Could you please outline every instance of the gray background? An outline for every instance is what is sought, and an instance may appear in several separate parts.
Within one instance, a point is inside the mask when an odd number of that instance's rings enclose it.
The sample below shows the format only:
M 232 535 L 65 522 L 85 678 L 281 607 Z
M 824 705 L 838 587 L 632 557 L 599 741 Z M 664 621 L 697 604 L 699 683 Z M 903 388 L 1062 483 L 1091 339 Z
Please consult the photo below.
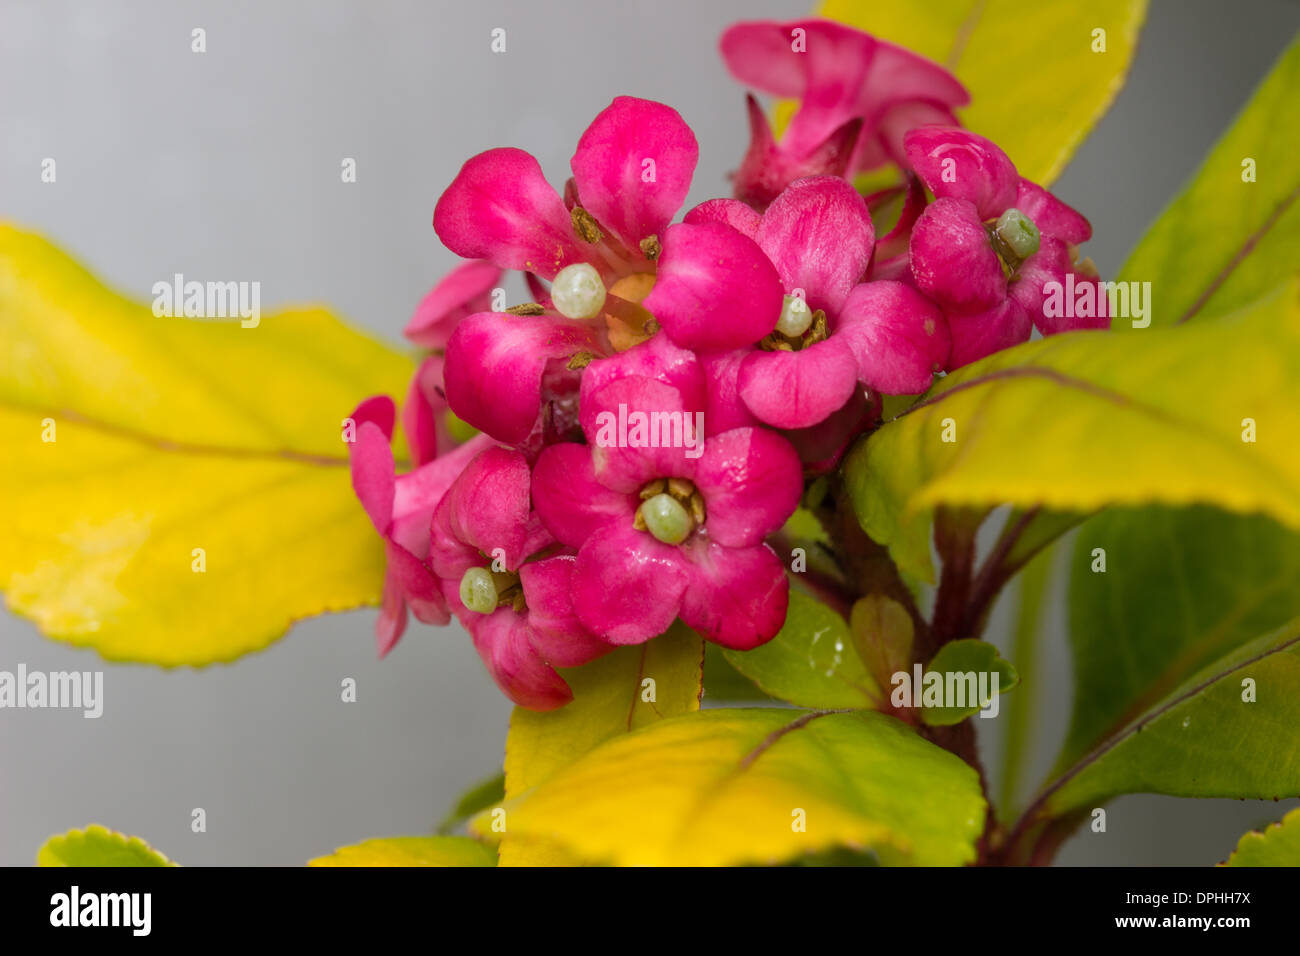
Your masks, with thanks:
M 803 15 L 802 0 L 642 0 L 638 2 L 94 2 L 0 1 L 0 215 L 46 233 L 112 284 L 146 301 L 153 282 L 172 273 L 261 279 L 264 305 L 315 299 L 395 342 L 417 299 L 453 261 L 429 226 L 434 201 L 467 156 L 494 145 L 519 145 L 536 154 L 554 183 L 562 182 L 575 141 L 591 117 L 619 92 L 675 104 L 696 131 L 702 149 L 692 202 L 722 193 L 746 141 L 741 94 L 714 53 L 717 34 L 736 18 Z M 229 666 L 172 672 L 114 664 L 42 639 L 30 623 L 0 612 L 0 669 L 105 669 L 105 714 L 98 721 L 61 711 L 0 710 L 0 864 L 27 864 L 46 835 L 94 821 L 143 836 L 184 864 L 293 864 L 366 837 L 426 831 L 464 786 L 497 770 L 509 712 L 461 631 L 414 627 L 386 662 L 373 658 L 372 611 L 307 621 L 270 649 Z M 1092 218 L 1097 238 L 1087 247 L 1105 275 L 1113 272 L 1300 25 L 1300 8 L 1283 0 L 1228 3 L 1155 0 L 1128 87 L 1056 186 L 1057 192 Z M 1067 863 L 1203 864 L 1224 858 L 1243 829 L 1278 817 L 1273 804 L 1130 797 L 1112 804 L 1108 834 L 1076 837 L 1060 857 Z M 1043 697 L 1055 704 L 1039 729 L 1039 767 L 1049 762 L 1068 716 L 1068 669 L 1058 597 Z M 341 185 L 338 166 L 345 155 L 358 159 L 359 183 Z M 40 160 L 49 155 L 59 162 L 56 187 L 39 183 Z M 358 703 L 339 703 L 339 681 L 349 675 L 359 681 Z M 489 53 L 489 31 L 500 25 L 509 31 L 506 55 Z M 190 53 L 190 29 L 207 29 L 207 54 Z M 189 830 L 194 807 L 207 810 L 207 833 Z M 993 621 L 992 634 L 1005 631 L 1005 612 Z

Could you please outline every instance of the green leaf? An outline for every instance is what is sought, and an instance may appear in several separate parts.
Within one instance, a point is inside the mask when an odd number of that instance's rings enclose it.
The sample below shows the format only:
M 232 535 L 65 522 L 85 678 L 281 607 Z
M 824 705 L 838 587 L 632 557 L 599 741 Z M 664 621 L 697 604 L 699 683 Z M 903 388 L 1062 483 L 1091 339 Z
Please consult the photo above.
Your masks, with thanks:
M 1275 632 L 1251 641 L 1189 678 L 1159 703 L 1077 763 L 1041 793 L 1027 816 L 1059 816 L 1077 808 L 1094 807 L 1114 796 L 1126 793 L 1157 793 L 1177 796 L 1275 799 L 1300 793 L 1300 756 L 1296 728 L 1300 726 L 1300 619 Z
M 705 648 L 703 668 L 703 690 L 702 699 L 711 703 L 717 701 L 737 702 L 771 700 L 771 698 L 756 686 L 753 682 L 738 671 L 729 663 L 720 646 L 706 643 Z
M 505 770 L 505 796 L 512 799 L 538 785 L 602 743 L 664 719 L 698 710 L 702 686 L 703 640 L 679 621 L 666 633 L 642 645 L 622 647 L 590 664 L 561 672 L 574 692 L 574 701 L 554 711 L 538 712 L 519 707 L 513 711 L 506 743 Z M 544 839 L 520 838 L 511 830 L 500 846 L 500 861 L 503 866 L 571 865 L 581 862 Z M 484 836 L 497 836 L 488 829 Z
M 836 611 L 796 588 L 791 588 L 789 607 L 785 623 L 777 636 L 764 645 L 749 651 L 726 650 L 723 655 L 732 666 L 770 696 L 801 706 L 823 709 L 874 707 L 881 695 L 854 648 L 847 623 Z
M 850 630 L 852 642 L 878 689 L 890 688 L 894 674 L 908 669 L 911 662 L 914 638 L 914 621 L 901 604 L 882 594 L 870 594 L 855 602 L 850 611 Z M 876 694 L 883 696 L 879 689 Z
M 1023 677 L 1024 686 L 1016 697 L 1006 702 L 1005 708 L 1003 757 L 998 812 L 1003 819 L 1012 819 L 1013 808 L 1019 808 L 1022 776 L 1038 727 L 1039 661 L 1043 636 L 1042 617 L 1045 598 L 1052 579 L 1053 553 L 1045 553 L 1028 562 L 1019 577 L 1016 594 L 1017 612 L 1010 653 L 1017 663 L 1017 670 Z
M 884 864 L 959 865 L 972 861 L 986 811 L 976 771 L 953 755 L 925 740 L 900 721 L 875 712 L 830 713 L 764 708 L 710 710 L 671 719 L 610 740 L 506 807 L 508 833 L 558 841 L 586 860 L 626 865 L 730 865 L 748 863 L 779 863 L 839 846 L 875 850 Z M 481 817 L 473 825 L 481 830 L 490 825 Z
M 1015 538 L 1004 559 L 1003 566 L 1013 572 L 1025 567 L 1036 555 L 1070 530 L 1084 521 L 1089 516 L 1083 513 L 1036 510 L 1031 513 L 1018 510 L 1009 515 L 1002 534 L 1015 533 Z
M 464 793 L 439 824 L 438 833 L 445 835 L 455 828 L 460 823 L 484 809 L 500 803 L 504 800 L 504 773 L 499 773 L 478 783 Z
M 160 867 L 177 865 L 139 838 L 113 831 L 99 825 L 91 825 L 83 829 L 70 830 L 63 834 L 50 837 L 38 850 L 36 862 L 39 867 Z
M 997 354 L 944 378 L 930 398 L 860 442 L 850 453 L 843 468 L 857 516 L 866 532 L 885 546 L 904 571 L 933 581 L 929 550 L 933 510 L 938 505 L 989 507 L 1003 504 L 1059 512 L 1091 512 L 1108 505 L 1209 504 L 1238 513 L 1264 512 L 1289 527 L 1300 528 L 1300 399 L 1300 311 L 1296 287 L 1289 284 L 1223 322 L 1149 331 L 1141 337 L 1101 331 L 1071 333 L 1033 342 Z M 1255 423 L 1255 442 L 1242 441 L 1247 418 Z M 943 442 L 945 430 L 955 431 L 955 442 Z
M 1066 767 L 1145 712 L 1193 674 L 1246 643 L 1300 615 L 1300 536 L 1264 518 L 1233 515 L 1207 507 L 1174 510 L 1165 508 L 1126 509 L 1103 512 L 1082 526 L 1075 544 L 1071 574 L 1070 631 L 1075 673 L 1074 713 L 1059 766 Z M 1104 554 L 1105 573 L 1094 572 Z
M 1092 127 L 1109 108 L 1122 87 L 1135 51 L 1146 8 L 1145 0 L 1092 0 L 1087 4 L 1026 3 L 1015 0 L 929 0 L 921 4 L 882 3 L 865 0 L 825 0 L 820 15 L 853 25 L 942 63 L 955 72 L 971 94 L 971 105 L 959 114 L 965 126 L 1001 145 L 1024 176 L 1045 185 L 1056 178 Z M 1095 29 L 1105 29 L 1106 52 L 1093 52 Z
M 11 227 L 0 227 L 0 441 L 6 449 L 0 496 L 7 504 L 6 532 L 0 539 L 0 582 L 10 606 L 54 639 L 95 648 L 104 658 L 179 666 L 225 661 L 264 647 L 304 616 L 378 603 L 383 575 L 383 547 L 352 492 L 341 423 L 360 399 L 375 393 L 404 394 L 411 361 L 347 327 L 321 309 L 298 309 L 264 316 L 256 327 L 242 328 L 239 321 L 155 317 L 150 307 L 118 296 L 45 240 Z
M 1282 820 L 1269 826 L 1262 832 L 1251 831 L 1242 836 L 1235 851 L 1223 865 L 1231 867 L 1300 867 L 1300 807 L 1284 816 Z
M 310 860 L 307 865 L 311 867 L 488 867 L 496 865 L 496 857 L 491 847 L 470 838 L 453 836 L 407 836 L 371 839 L 358 844 L 339 848 L 329 855 Z
M 1279 59 L 1194 177 L 1143 238 L 1119 274 L 1120 281 L 1149 281 L 1157 296 L 1151 318 L 1152 325 L 1173 324 L 1198 314 L 1207 316 L 1229 312 L 1239 304 L 1259 298 L 1295 272 L 1300 256 L 1300 177 L 1300 119 L 1295 108 L 1296 89 L 1300 88 L 1300 40 L 1295 40 Z M 1247 158 L 1255 162 L 1254 182 L 1242 181 Z M 1117 321 L 1116 328 L 1132 327 L 1130 322 Z
M 966 704 L 937 707 L 924 707 L 919 711 L 923 722 L 932 726 L 948 726 L 958 723 L 993 703 L 995 697 L 1012 689 L 1019 683 L 1019 676 L 1014 667 L 999 655 L 997 648 L 990 644 L 976 639 L 963 639 L 946 643 L 925 667 L 925 672 L 945 675 L 945 688 L 948 684 L 947 675 L 972 675 L 976 683 L 955 681 L 954 686 L 966 699 Z M 988 698 L 980 699 L 978 677 L 987 673 Z M 998 682 L 997 690 L 993 689 L 991 677 L 996 674 Z M 915 687 L 912 693 L 919 694 L 921 689 Z

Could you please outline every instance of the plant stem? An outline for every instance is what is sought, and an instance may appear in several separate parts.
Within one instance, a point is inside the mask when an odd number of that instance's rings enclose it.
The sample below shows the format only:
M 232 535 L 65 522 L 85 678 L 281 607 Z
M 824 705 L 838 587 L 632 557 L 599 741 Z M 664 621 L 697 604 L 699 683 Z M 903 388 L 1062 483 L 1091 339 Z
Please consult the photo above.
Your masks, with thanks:
M 833 480 L 830 494 L 816 513 L 834 544 L 835 554 L 844 572 L 846 580 L 856 595 L 882 594 L 901 604 L 912 618 L 917 641 L 922 641 L 928 632 L 928 625 L 916 605 L 915 600 L 886 549 L 868 536 L 858 522 L 846 489 L 841 481 Z
M 935 542 L 943 561 L 941 575 L 927 641 L 916 643 L 914 658 L 921 663 L 929 661 L 945 643 L 964 636 L 964 622 L 967 616 L 973 581 L 975 550 L 975 535 L 982 516 L 942 509 L 936 514 L 934 526 Z

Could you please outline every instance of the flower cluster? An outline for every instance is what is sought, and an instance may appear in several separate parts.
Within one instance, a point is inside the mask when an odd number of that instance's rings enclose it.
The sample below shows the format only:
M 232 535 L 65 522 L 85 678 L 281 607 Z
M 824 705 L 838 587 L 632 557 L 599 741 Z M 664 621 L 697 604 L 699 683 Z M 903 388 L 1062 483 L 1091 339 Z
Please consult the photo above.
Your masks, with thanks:
M 496 682 L 518 705 L 548 710 L 572 698 L 556 669 L 584 664 L 617 646 L 648 641 L 679 619 L 719 646 L 748 650 L 775 637 L 785 619 L 789 586 L 783 562 L 769 542 L 798 506 L 806 479 L 833 470 L 849 443 L 879 422 L 880 396 L 923 394 L 936 376 L 1065 324 L 1044 316 L 1045 283 L 1097 281 L 1076 247 L 1091 235 L 1086 219 L 1022 176 L 997 145 L 959 126 L 953 111 L 968 101 L 961 83 L 937 65 L 858 31 L 823 21 L 738 24 L 722 37 L 723 58 L 741 81 L 801 103 L 779 143 L 750 96 L 753 141 L 735 177 L 735 198 L 710 199 L 682 213 L 698 159 L 697 139 L 678 113 L 664 104 L 618 96 L 580 137 L 563 190 L 551 187 L 534 157 L 516 148 L 493 149 L 469 159 L 436 204 L 433 225 L 445 246 L 467 260 L 421 301 L 406 334 L 427 350 L 400 416 L 415 468 L 396 476 L 391 444 L 397 413 L 391 399 L 370 398 L 354 412 L 353 484 L 387 549 L 387 576 L 378 631 L 381 654 L 401 636 L 409 611 L 428 624 L 460 619 Z M 857 173 L 888 163 L 898 167 L 897 185 L 863 196 L 851 183 Z M 533 301 L 490 308 L 507 272 L 521 272 Z

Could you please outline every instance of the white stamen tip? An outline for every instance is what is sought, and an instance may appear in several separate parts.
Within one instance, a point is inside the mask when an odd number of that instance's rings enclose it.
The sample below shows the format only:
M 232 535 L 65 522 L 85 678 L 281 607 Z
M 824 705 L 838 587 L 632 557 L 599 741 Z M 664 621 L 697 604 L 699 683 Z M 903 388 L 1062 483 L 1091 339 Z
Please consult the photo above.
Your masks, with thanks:
M 783 307 L 775 330 L 788 337 L 796 338 L 804 334 L 812 324 L 813 314 L 803 297 L 787 295 L 784 299 Z
M 597 270 L 589 263 L 577 263 L 564 267 L 554 278 L 551 289 L 551 298 L 556 310 L 569 319 L 588 319 L 596 317 L 603 309 L 606 298 L 606 289 Z

